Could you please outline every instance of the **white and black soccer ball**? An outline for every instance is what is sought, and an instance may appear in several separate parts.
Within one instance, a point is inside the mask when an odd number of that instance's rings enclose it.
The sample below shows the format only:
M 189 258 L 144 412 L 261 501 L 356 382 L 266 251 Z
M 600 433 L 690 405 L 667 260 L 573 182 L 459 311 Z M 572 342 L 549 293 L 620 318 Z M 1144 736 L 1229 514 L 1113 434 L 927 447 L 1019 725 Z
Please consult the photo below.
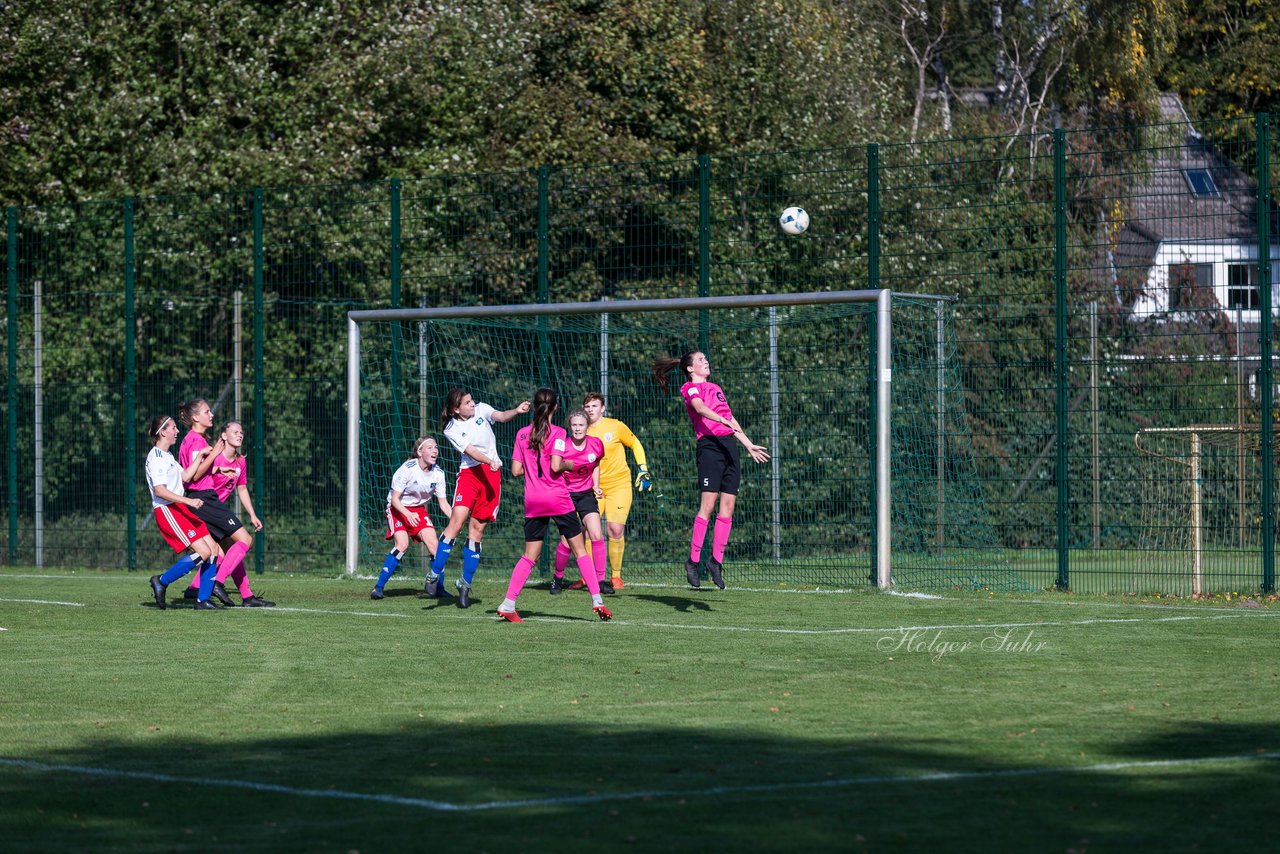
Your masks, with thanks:
M 802 234 L 808 229 L 810 220 L 808 213 L 803 208 L 796 206 L 791 206 L 784 209 L 779 218 L 779 226 L 786 235 L 796 236 Z

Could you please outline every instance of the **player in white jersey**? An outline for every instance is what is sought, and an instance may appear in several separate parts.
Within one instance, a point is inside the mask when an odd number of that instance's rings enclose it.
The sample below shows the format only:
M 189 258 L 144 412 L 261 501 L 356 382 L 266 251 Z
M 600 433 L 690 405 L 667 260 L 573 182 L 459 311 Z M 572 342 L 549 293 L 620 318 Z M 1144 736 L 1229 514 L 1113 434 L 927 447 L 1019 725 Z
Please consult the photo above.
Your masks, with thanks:
M 433 497 L 447 518 L 452 510 L 445 494 L 445 479 L 443 471 L 436 463 L 439 453 L 438 443 L 431 437 L 421 437 L 414 443 L 414 457 L 404 462 L 394 473 L 387 497 L 386 514 L 388 526 L 386 539 L 394 539 L 393 547 L 387 556 L 375 587 L 370 595 L 374 599 L 382 599 L 384 586 L 398 567 L 409 546 L 410 537 L 421 541 L 433 557 L 437 551 L 437 540 L 434 527 L 429 517 L 428 507 Z
M 500 471 L 502 466 L 492 425 L 505 422 L 530 410 L 530 402 L 526 400 L 511 409 L 499 411 L 486 403 L 477 403 L 467 390 L 455 387 L 448 391 L 441 415 L 441 425 L 445 436 L 461 455 L 460 468 L 449 522 L 442 534 L 425 585 L 426 596 L 439 597 L 444 587 L 443 572 L 455 539 L 464 524 L 469 524 L 468 541 L 463 550 L 462 577 L 457 581 L 459 607 L 465 608 L 470 606 L 470 586 L 479 564 L 481 541 L 486 525 L 496 517 L 501 493 Z
M 149 577 L 150 586 L 158 608 L 166 609 L 166 587 L 194 569 L 198 572 L 203 565 L 212 558 L 216 547 L 205 526 L 191 511 L 200 506 L 202 500 L 185 496 L 183 481 L 199 462 L 203 452 L 197 454 L 190 470 L 184 471 L 170 451 L 178 434 L 177 424 L 171 416 L 158 416 L 151 421 L 148 434 L 155 444 L 147 456 L 145 468 L 157 526 L 165 540 L 181 558 L 163 574 Z M 200 610 L 217 610 L 218 606 L 209 601 L 212 592 L 213 572 L 208 571 L 207 583 L 202 583 L 196 608 Z M 189 549 L 195 556 L 186 554 Z

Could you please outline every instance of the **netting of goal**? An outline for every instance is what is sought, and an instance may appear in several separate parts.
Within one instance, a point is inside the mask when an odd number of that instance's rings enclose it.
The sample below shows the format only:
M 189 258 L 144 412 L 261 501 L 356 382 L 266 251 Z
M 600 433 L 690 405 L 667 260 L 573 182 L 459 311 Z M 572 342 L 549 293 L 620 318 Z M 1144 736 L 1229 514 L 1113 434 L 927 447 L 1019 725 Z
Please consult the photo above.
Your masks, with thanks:
M 458 385 L 498 409 L 511 408 L 545 384 L 559 391 L 561 425 L 587 392 L 603 391 L 610 415 L 625 421 L 644 445 L 655 486 L 649 494 L 636 493 L 627 522 L 625 574 L 629 579 L 680 581 L 698 498 L 693 435 L 677 392 L 664 395 L 650 375 L 655 357 L 704 349 L 737 417 L 753 440 L 768 447 L 774 459 L 759 466 L 743 455 L 742 480 L 725 567 L 734 584 L 839 587 L 889 583 L 889 554 L 896 586 L 1027 589 L 1027 583 L 1001 559 L 973 461 L 947 300 L 893 295 L 891 313 L 888 292 L 855 291 L 819 294 L 351 312 L 349 377 L 349 446 L 359 450 L 348 461 L 348 571 L 375 572 L 386 552 L 384 507 L 392 474 L 420 435 L 436 435 L 451 490 L 459 455 L 442 438 L 438 415 L 448 388 Z M 485 533 L 483 567 L 504 577 L 522 550 L 522 482 L 504 475 L 502 509 Z M 880 370 L 877 298 L 881 292 L 886 344 L 892 339 L 892 368 Z M 527 416 L 495 426 L 500 448 L 508 449 Z M 883 408 L 885 440 L 877 441 L 877 414 Z M 881 492 L 887 493 L 891 513 L 877 512 Z M 445 522 L 432 507 L 437 530 Z
M 1129 591 L 1139 593 L 1154 590 L 1178 594 L 1201 594 L 1240 587 L 1241 567 L 1254 564 L 1262 547 L 1261 532 L 1260 432 L 1257 424 L 1149 427 L 1135 432 L 1134 441 L 1142 465 L 1140 555 L 1130 572 Z

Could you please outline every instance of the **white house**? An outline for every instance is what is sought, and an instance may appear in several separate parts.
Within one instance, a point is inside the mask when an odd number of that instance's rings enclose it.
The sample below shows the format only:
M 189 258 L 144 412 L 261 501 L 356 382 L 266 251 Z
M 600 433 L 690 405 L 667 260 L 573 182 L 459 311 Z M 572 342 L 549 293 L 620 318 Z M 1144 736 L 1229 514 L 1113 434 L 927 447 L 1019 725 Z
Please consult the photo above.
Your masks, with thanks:
M 1132 209 L 1109 244 L 1108 259 L 1113 284 L 1128 281 L 1140 285 L 1131 305 L 1133 319 L 1170 318 L 1189 315 L 1194 310 L 1221 308 L 1244 326 L 1259 323 L 1258 223 L 1255 183 L 1193 128 L 1177 94 L 1163 94 L 1160 99 L 1161 115 L 1166 122 L 1175 122 L 1150 166 L 1147 178 L 1137 189 Z M 1280 265 L 1280 236 L 1273 208 L 1270 253 L 1273 263 L 1272 300 L 1273 314 L 1280 313 L 1280 292 L 1276 280 Z

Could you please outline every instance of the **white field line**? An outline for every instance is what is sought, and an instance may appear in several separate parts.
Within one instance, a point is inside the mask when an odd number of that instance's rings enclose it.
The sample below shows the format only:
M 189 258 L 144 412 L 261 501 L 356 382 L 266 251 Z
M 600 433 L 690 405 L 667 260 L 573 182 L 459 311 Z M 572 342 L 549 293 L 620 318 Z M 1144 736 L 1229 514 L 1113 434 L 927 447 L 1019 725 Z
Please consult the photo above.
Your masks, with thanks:
M 54 605 L 76 607 L 84 607 L 85 603 L 35 599 L 5 598 L 0 598 L 0 602 L 39 604 Z
M 1280 751 L 1181 759 L 1116 762 L 1073 767 L 1039 767 L 990 771 L 945 771 L 883 775 L 870 775 L 818 780 L 716 787 L 701 789 L 661 789 L 491 801 L 470 804 L 382 793 L 367 793 L 330 789 L 301 788 L 243 780 L 179 776 L 160 773 L 71 765 L 56 765 L 21 759 L 0 757 L 0 765 L 40 772 L 77 774 L 107 778 L 243 789 L 300 797 L 375 802 L 446 812 L 481 812 L 543 807 L 574 806 L 643 799 L 703 798 L 709 796 L 765 794 L 796 790 L 833 789 L 866 785 L 907 784 L 972 780 L 976 781 L 1081 774 L 1102 774 L 1134 770 L 1173 769 L 1206 765 L 1243 763 L 1280 759 Z

